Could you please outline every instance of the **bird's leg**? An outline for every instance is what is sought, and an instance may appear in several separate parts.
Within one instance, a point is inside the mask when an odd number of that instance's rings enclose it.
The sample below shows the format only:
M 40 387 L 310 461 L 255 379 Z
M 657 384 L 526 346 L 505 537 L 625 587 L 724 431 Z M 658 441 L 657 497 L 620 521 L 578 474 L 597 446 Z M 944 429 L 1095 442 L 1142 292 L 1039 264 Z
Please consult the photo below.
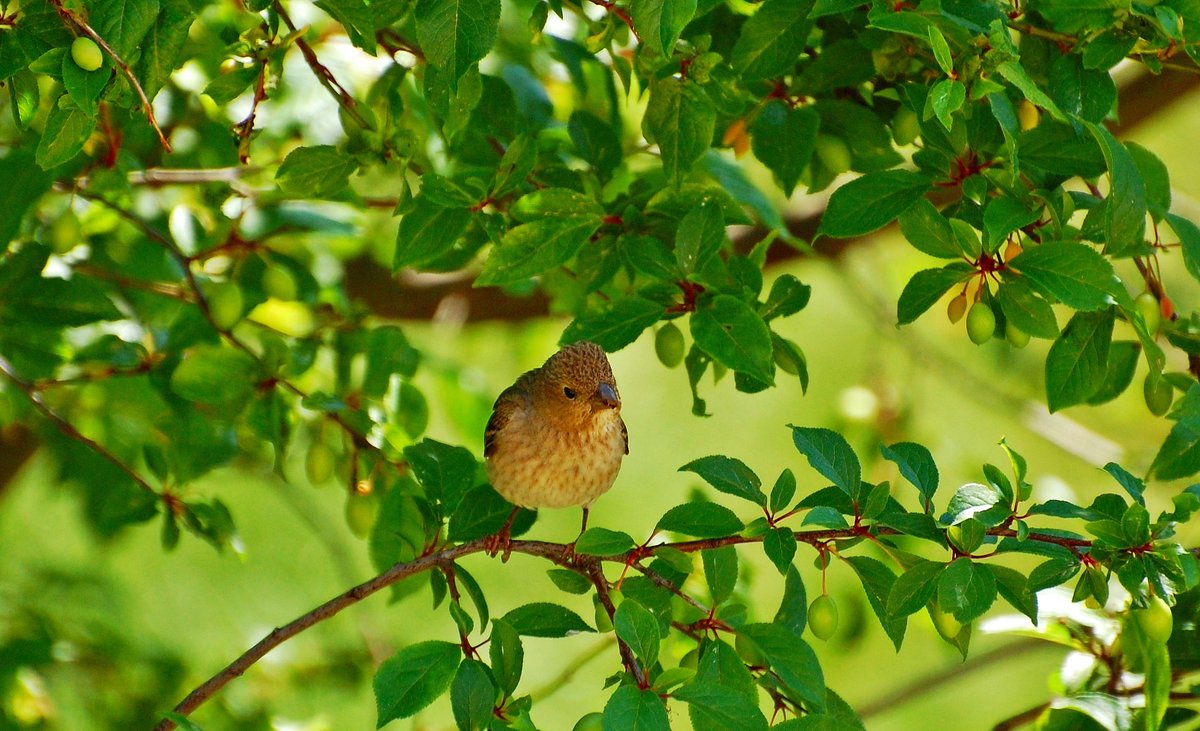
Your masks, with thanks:
M 582 509 L 582 520 L 579 535 L 570 543 L 565 547 L 562 556 L 563 562 L 572 562 L 575 558 L 575 553 L 574 548 L 577 542 L 586 530 L 589 516 L 589 507 L 585 505 Z
M 511 551 L 511 527 L 521 507 L 514 507 L 501 529 L 487 538 L 484 543 L 485 552 L 491 557 L 495 557 L 503 548 L 502 562 L 507 562 Z

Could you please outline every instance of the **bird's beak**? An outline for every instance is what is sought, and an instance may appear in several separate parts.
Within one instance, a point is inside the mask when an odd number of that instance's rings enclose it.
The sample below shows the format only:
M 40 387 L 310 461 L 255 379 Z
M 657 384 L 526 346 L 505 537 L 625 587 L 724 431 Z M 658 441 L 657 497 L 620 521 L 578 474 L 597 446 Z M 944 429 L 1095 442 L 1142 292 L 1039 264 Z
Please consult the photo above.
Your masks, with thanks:
M 598 387 L 596 396 L 602 404 L 609 408 L 617 408 L 620 404 L 620 400 L 613 386 L 606 383 L 601 383 Z

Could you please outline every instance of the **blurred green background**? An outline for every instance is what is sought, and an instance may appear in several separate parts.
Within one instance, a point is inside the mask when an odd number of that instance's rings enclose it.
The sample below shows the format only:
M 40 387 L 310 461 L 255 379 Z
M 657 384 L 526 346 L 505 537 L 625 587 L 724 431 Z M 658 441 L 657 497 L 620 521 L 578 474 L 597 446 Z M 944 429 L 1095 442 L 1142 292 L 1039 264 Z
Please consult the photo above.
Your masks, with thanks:
M 1024 351 L 995 340 L 977 348 L 941 315 L 942 305 L 902 332 L 894 327 L 894 302 L 911 273 L 931 263 L 888 232 L 829 257 L 802 259 L 768 274 L 793 273 L 814 288 L 810 306 L 778 327 L 807 353 L 812 388 L 806 396 L 794 379 L 756 396 L 735 393 L 731 379 L 702 386 L 712 417 L 692 417 L 686 374 L 659 365 L 649 333 L 613 357 L 632 449 L 614 489 L 593 507 L 591 523 L 646 538 L 663 511 L 687 499 L 700 482 L 677 468 L 698 457 L 718 453 L 742 459 L 768 483 L 786 466 L 798 473 L 801 495 L 825 485 L 792 448 L 787 423 L 828 426 L 846 434 L 864 461 L 867 480 L 892 480 L 896 497 L 911 501 L 913 492 L 878 455 L 878 444 L 912 439 L 930 447 L 941 469 L 941 502 L 960 484 L 979 479 L 981 463 L 1006 464 L 997 442 L 1002 438 L 1027 457 L 1036 500 L 1071 495 L 1079 503 L 1112 486 L 1099 466 L 1112 459 L 1142 474 L 1169 425 L 1147 414 L 1138 385 L 1102 408 L 1077 407 L 1051 417 L 1040 407 L 1045 341 L 1036 340 Z M 225 500 L 238 522 L 242 551 L 222 554 L 193 539 L 164 554 L 153 526 L 126 531 L 108 542 L 93 538 L 80 519 L 81 502 L 41 455 L 0 492 L 0 651 L 7 659 L 41 659 L 46 672 L 21 671 L 1 701 L 34 729 L 140 729 L 265 634 L 373 574 L 364 542 L 351 534 L 343 518 L 345 494 L 336 487 L 312 488 L 302 477 L 303 446 L 293 451 L 287 482 L 262 471 L 237 466 L 209 475 L 195 490 Z M 830 686 L 862 712 L 869 730 L 921 729 L 952 718 L 954 729 L 983 729 L 1047 699 L 1065 651 L 1045 643 L 976 631 L 968 661 L 939 639 L 923 613 L 913 616 L 904 648 L 897 654 L 877 624 L 852 573 L 834 561 L 828 575 L 844 619 L 834 640 L 815 643 Z M 194 715 L 205 729 L 367 729 L 376 723 L 370 682 L 374 667 L 398 648 L 419 639 L 455 639 L 455 628 L 444 610 L 432 611 L 427 590 L 393 605 L 384 591 L 281 646 Z M 405 329 L 426 357 L 418 382 L 431 401 L 430 437 L 481 451 L 482 431 L 495 393 L 554 351 L 565 320 L 503 325 L 414 324 Z M 582 712 L 601 708 L 603 680 L 619 666 L 611 634 L 526 642 L 525 674 L 518 692 L 537 696 L 535 719 L 542 729 L 568 729 Z M 542 562 L 515 555 L 507 565 L 476 555 L 463 563 L 482 581 L 496 616 L 530 600 L 553 599 L 591 618 L 590 599 L 564 595 L 551 585 Z M 1200 101 L 1194 93 L 1161 110 L 1132 137 L 1168 161 L 1178 202 L 1194 217 L 1200 169 L 1177 154 L 1200 122 Z M 749 580 L 744 596 L 752 617 L 770 617 L 778 605 L 781 581 L 756 546 L 740 551 Z M 530 536 L 569 541 L 578 526 L 578 510 L 543 511 Z M 449 702 L 444 697 L 413 720 L 392 723 L 390 729 L 451 729 Z M 1163 263 L 1168 289 L 1180 300 L 1195 300 L 1196 289 L 1171 261 Z M 811 598 L 820 585 L 820 573 L 803 545 L 797 559 Z M 1153 512 L 1166 506 L 1179 485 L 1152 484 L 1147 497 Z M 677 659 L 691 647 L 682 643 L 668 647 L 666 658 Z M 748 520 L 754 511 L 713 494 Z M 672 722 L 686 729 L 686 715 L 676 708 Z M 395 231 L 373 231 L 383 247 Z

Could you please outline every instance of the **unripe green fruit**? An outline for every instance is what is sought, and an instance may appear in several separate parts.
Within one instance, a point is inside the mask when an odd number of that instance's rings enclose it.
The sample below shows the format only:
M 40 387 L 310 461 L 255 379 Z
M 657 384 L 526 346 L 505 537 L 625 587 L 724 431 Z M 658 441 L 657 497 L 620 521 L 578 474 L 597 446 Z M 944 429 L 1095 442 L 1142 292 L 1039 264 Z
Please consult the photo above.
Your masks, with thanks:
M 329 480 L 333 475 L 335 464 L 334 456 L 329 447 L 318 441 L 314 441 L 310 446 L 306 455 L 305 466 L 306 474 L 311 484 L 319 485 Z
M 215 327 L 223 331 L 229 330 L 241 320 L 244 309 L 244 299 L 240 287 L 234 282 L 225 282 L 213 286 L 208 293 L 207 297 L 209 312 Z
M 593 597 L 596 631 L 602 633 L 606 633 L 613 630 L 612 620 L 603 604 L 595 597 Z
M 916 112 L 906 107 L 901 107 L 897 112 L 892 121 L 892 132 L 895 142 L 899 145 L 906 145 L 911 143 L 918 137 L 920 130 L 919 121 Z
M 1022 131 L 1027 131 L 1033 129 L 1038 125 L 1040 117 L 1040 113 L 1037 107 L 1027 99 L 1022 101 L 1018 108 L 1018 119 Z
M 965 292 L 951 299 L 947 307 L 947 317 L 952 324 L 956 324 L 963 316 L 967 307 L 967 297 Z
M 353 490 L 347 500 L 345 510 L 345 518 L 348 526 L 355 535 L 360 538 L 366 538 L 370 533 L 377 517 L 379 506 L 378 498 L 374 494 L 368 493 L 364 494 Z
M 996 324 L 996 318 L 990 306 L 982 302 L 977 302 L 972 305 L 967 314 L 966 321 L 966 327 L 970 340 L 978 345 L 987 342 L 994 335 Z
M 1162 318 L 1161 306 L 1159 300 L 1150 292 L 1144 292 L 1135 299 L 1135 307 L 1142 316 L 1148 332 L 1153 335 L 1157 332 L 1161 324 Z
M 82 69 L 89 72 L 98 70 L 103 64 L 103 55 L 97 44 L 91 39 L 81 35 L 73 41 L 70 50 L 73 61 Z
M 294 276 L 285 267 L 278 265 L 268 265 L 262 276 L 262 286 L 265 293 L 277 299 L 287 301 L 296 300 L 298 290 Z
M 737 634 L 735 641 L 735 648 L 738 654 L 747 665 L 754 667 L 765 667 L 769 665 L 768 661 L 756 644 L 741 634 Z
M 1156 595 L 1151 595 L 1148 600 L 1148 606 L 1143 609 L 1133 610 L 1134 617 L 1143 633 L 1151 640 L 1158 643 L 1166 643 L 1172 634 L 1173 620 L 1171 609 L 1162 598 Z
M 835 634 L 838 624 L 838 612 L 834 600 L 828 594 L 823 594 L 814 599 L 808 609 L 808 623 L 813 635 L 822 640 L 828 640 Z
M 73 249 L 81 241 L 81 229 L 79 221 L 75 213 L 69 207 L 50 225 L 49 236 L 51 248 L 55 254 L 62 255 Z
M 657 356 L 662 364 L 669 368 L 677 367 L 682 361 L 685 351 L 684 335 L 674 323 L 668 322 L 659 329 L 655 338 L 655 348 Z
M 1162 416 L 1168 411 L 1173 400 L 1173 389 L 1166 379 L 1160 376 L 1155 384 L 1150 374 L 1146 376 L 1143 389 L 1145 402 L 1150 412 L 1156 416 Z
M 603 714 L 599 712 L 593 712 L 585 715 L 579 719 L 573 727 L 572 731 L 603 731 L 604 725 L 603 718 Z
M 1007 322 L 1005 330 L 1005 335 L 1009 342 L 1016 348 L 1023 348 L 1030 342 L 1030 335 L 1021 330 L 1010 322 Z
M 952 614 L 944 612 L 939 607 L 934 607 L 931 611 L 931 617 L 935 628 L 940 636 L 949 641 L 956 639 L 962 630 L 962 625 Z
M 842 138 L 830 135 L 818 135 L 815 144 L 815 151 L 822 164 L 833 173 L 843 173 L 850 169 L 852 162 L 851 152 L 847 144 Z

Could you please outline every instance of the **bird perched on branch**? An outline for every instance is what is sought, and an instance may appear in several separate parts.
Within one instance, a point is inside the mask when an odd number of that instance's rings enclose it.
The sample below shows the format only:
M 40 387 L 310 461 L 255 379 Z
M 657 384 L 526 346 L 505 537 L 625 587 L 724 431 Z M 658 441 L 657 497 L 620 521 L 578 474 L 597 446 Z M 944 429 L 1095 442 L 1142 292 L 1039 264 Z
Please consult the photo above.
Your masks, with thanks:
M 601 347 L 586 341 L 563 347 L 540 367 L 527 372 L 498 396 L 485 431 L 485 455 L 488 478 L 499 494 L 516 506 L 527 508 L 583 506 L 581 534 L 586 527 L 590 504 L 612 486 L 628 448 L 627 429 L 620 415 L 621 402 L 609 361 Z M 514 512 L 490 549 L 494 553 L 506 543 Z

